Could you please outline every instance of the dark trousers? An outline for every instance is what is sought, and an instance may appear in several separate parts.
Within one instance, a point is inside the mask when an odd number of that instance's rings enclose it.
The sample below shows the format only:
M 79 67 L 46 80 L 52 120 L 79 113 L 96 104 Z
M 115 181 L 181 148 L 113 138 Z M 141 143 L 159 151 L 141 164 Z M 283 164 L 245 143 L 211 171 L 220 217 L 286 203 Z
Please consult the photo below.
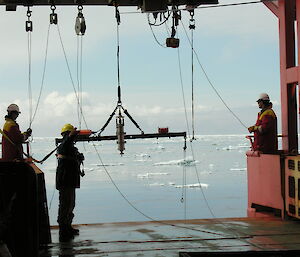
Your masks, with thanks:
M 57 222 L 58 222 L 60 226 L 69 226 L 73 223 L 72 222 L 74 216 L 73 211 L 75 207 L 75 188 L 64 188 L 59 190 L 59 202 L 58 217 Z

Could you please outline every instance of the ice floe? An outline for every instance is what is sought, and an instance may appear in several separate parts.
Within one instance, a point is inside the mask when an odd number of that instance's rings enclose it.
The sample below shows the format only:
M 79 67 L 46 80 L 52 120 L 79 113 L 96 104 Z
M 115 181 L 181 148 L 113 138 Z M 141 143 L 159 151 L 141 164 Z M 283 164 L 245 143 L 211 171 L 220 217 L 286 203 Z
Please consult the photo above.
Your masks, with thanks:
M 137 177 L 143 179 L 150 178 L 148 177 L 158 176 L 169 175 L 169 173 L 162 172 L 160 173 L 152 173 L 138 174 Z
M 182 187 L 191 188 L 201 188 L 199 187 L 204 188 L 208 188 L 209 185 L 207 184 L 202 183 L 198 184 L 200 183 L 195 183 L 195 184 L 179 185 L 175 185 L 175 188 L 184 188 Z
M 230 168 L 230 171 L 245 171 L 248 169 L 246 168 Z
M 172 165 L 189 166 L 195 166 L 196 162 L 197 163 L 199 162 L 192 159 L 194 158 L 190 157 L 185 158 L 187 159 L 173 160 L 165 162 L 159 162 L 154 164 L 155 166 L 166 165 Z

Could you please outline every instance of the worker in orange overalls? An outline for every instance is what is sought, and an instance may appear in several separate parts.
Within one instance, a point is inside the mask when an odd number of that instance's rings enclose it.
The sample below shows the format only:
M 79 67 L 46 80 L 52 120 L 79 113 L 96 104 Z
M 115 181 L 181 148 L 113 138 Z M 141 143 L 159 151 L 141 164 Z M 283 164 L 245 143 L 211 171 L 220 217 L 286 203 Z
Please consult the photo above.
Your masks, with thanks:
M 18 105 L 14 104 L 10 104 L 7 109 L 8 114 L 5 117 L 5 121 L 6 121 L 3 127 L 2 136 L 2 160 L 7 161 L 23 160 L 23 150 L 22 143 L 26 141 L 33 131 L 29 128 L 26 132 L 22 133 L 21 132 L 18 124 L 16 121 L 17 118 L 21 112 L 20 111 Z
M 257 101 L 258 105 L 261 110 L 258 114 L 257 120 L 255 125 L 248 128 L 248 130 L 250 133 L 254 132 L 254 136 L 253 151 L 260 151 L 263 153 L 275 153 L 278 149 L 277 126 L 277 118 L 275 113 L 272 109 L 272 104 L 270 101 L 269 95 L 265 93 L 262 93 Z

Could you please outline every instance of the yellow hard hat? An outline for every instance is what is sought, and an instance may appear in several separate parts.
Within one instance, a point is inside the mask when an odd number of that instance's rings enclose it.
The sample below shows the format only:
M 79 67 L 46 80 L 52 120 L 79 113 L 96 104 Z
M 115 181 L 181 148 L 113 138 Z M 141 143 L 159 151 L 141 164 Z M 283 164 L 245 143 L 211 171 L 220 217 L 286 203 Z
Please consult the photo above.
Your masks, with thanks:
M 66 124 L 62 127 L 61 132 L 62 135 L 64 132 L 70 131 L 70 132 L 74 130 L 74 126 L 68 123 L 69 124 Z

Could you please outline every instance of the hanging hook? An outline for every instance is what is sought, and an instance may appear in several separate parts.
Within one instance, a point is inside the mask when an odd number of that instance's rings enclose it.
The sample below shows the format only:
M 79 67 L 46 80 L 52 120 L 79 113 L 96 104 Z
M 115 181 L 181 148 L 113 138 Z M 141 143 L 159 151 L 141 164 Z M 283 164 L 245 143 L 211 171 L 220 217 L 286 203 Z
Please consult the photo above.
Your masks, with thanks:
M 27 15 L 26 13 L 28 19 L 25 23 L 25 28 L 26 32 L 32 32 L 33 30 L 33 25 L 31 19 L 30 21 L 32 11 L 31 11 L 29 6 L 28 5 L 27 13 Z
M 56 7 L 55 5 L 51 5 L 50 10 L 51 8 L 52 12 L 50 15 L 50 24 L 54 24 L 57 25 L 58 21 L 58 17 L 56 13 L 55 14 Z
M 75 31 L 77 35 L 81 35 L 82 36 L 84 35 L 86 30 L 86 26 L 85 19 L 82 12 L 83 8 L 83 6 L 82 5 L 78 5 L 77 10 L 78 8 L 78 14 L 76 18 L 75 25 Z

